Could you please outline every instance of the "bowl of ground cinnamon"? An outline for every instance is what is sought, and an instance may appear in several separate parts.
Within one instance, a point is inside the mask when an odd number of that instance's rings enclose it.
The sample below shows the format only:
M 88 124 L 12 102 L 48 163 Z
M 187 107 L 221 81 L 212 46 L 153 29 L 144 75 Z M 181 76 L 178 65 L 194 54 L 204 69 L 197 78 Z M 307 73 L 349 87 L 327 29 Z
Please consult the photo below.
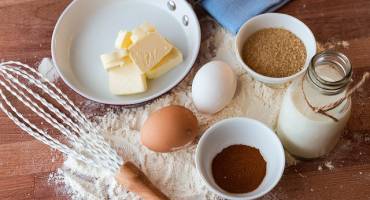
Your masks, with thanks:
M 195 160 L 197 169 L 205 184 L 213 192 L 223 198 L 230 199 L 254 199 L 262 196 L 270 191 L 278 182 L 283 174 L 285 163 L 284 149 L 280 141 L 274 132 L 261 122 L 252 119 L 244 118 L 231 118 L 217 123 L 208 129 L 201 138 L 197 146 Z
M 274 85 L 283 84 L 293 80 L 299 76 L 304 74 L 308 67 L 310 60 L 316 53 L 316 40 L 311 30 L 301 21 L 289 15 L 277 13 L 267 13 L 255 17 L 246 22 L 241 28 L 236 37 L 235 50 L 238 58 L 240 62 L 251 76 L 257 80 L 265 83 Z

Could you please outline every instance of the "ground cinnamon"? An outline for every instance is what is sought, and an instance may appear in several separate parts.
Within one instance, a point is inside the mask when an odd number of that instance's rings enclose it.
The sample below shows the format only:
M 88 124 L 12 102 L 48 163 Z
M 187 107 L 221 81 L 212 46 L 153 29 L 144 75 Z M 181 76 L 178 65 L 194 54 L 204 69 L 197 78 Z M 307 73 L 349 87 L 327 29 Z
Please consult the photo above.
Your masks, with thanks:
M 258 149 L 249 146 L 243 145 L 233 145 L 224 149 L 213 159 L 212 166 L 212 172 L 214 179 L 218 186 L 228 192 L 233 193 L 245 193 L 250 192 L 254 190 L 260 185 L 266 174 L 266 162 Z

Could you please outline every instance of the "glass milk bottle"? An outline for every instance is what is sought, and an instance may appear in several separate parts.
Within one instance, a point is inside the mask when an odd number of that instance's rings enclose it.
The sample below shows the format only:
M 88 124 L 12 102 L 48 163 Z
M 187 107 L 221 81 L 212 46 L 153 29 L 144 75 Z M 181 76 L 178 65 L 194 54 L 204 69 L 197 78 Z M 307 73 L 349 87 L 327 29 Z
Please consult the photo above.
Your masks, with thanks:
M 277 131 L 279 137 L 287 150 L 292 154 L 298 157 L 305 158 L 314 158 L 322 156 L 326 154 L 334 148 L 349 119 L 351 110 L 351 101 L 349 97 L 338 105 L 326 112 L 319 113 L 314 111 L 314 107 L 320 107 L 331 104 L 336 101 L 345 96 L 348 85 L 351 79 L 352 71 L 351 65 L 349 59 L 344 55 L 340 53 L 332 51 L 325 51 L 314 56 L 305 76 L 294 81 L 288 88 L 283 101 L 279 117 Z

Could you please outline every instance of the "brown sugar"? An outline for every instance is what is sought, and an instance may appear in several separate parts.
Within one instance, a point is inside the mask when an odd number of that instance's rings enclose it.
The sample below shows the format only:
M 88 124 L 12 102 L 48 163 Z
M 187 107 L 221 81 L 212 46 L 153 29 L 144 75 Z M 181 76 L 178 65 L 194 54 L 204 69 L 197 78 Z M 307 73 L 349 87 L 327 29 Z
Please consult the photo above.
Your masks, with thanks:
M 268 29 L 263 29 L 251 35 L 246 41 L 243 48 L 242 56 L 245 63 L 256 72 L 266 76 L 278 78 L 290 76 L 300 71 L 303 67 L 305 63 L 307 54 L 303 42 L 295 35 L 289 31 L 281 28 L 266 28 Z
M 264 178 L 266 174 L 266 162 L 258 149 L 244 145 L 233 145 L 224 149 L 213 159 L 212 166 L 212 173 L 215 181 L 217 185 L 226 191 L 232 193 L 245 193 L 250 192 L 254 190 L 260 185 Z

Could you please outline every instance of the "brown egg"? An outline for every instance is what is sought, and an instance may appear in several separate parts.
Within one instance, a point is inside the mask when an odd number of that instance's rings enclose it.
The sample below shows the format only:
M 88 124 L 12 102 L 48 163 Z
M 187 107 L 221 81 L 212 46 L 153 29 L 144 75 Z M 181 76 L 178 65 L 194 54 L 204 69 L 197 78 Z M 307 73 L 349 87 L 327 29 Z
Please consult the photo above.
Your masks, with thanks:
M 141 141 L 143 145 L 152 150 L 158 152 L 169 152 L 177 150 L 186 145 L 192 142 L 198 134 L 198 123 L 197 119 L 191 111 L 184 107 L 180 106 L 169 106 L 159 110 L 155 112 L 148 118 L 143 127 L 141 131 Z

